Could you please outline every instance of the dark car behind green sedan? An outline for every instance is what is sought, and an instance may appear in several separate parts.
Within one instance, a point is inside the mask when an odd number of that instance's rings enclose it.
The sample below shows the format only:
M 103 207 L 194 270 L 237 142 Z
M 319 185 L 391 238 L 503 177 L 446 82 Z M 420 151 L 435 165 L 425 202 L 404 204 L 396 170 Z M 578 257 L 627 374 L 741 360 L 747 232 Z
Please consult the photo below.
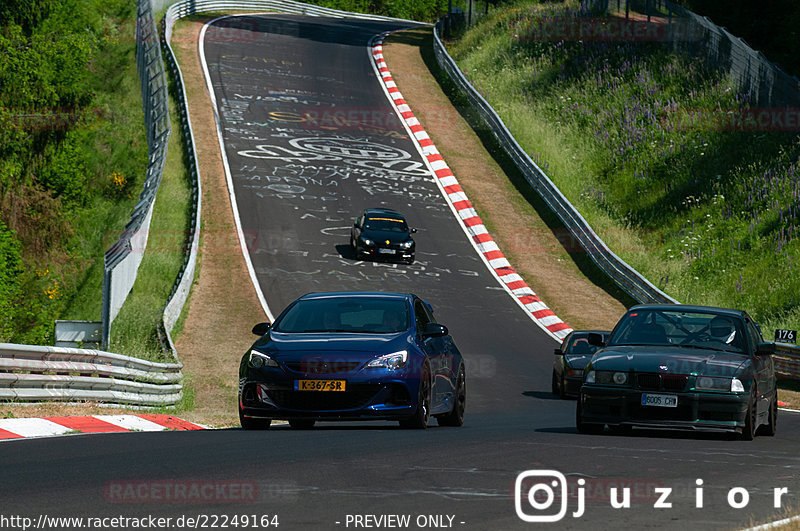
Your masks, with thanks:
M 764 342 L 758 325 L 743 311 L 711 307 L 683 305 L 639 305 L 631 308 L 619 321 L 605 343 L 599 334 L 589 335 L 589 342 L 601 346 L 584 370 L 576 416 L 577 428 L 581 433 L 600 433 L 607 424 L 611 429 L 637 427 L 725 431 L 739 434 L 744 440 L 752 440 L 756 434 L 775 435 L 777 419 L 777 391 L 773 357 L 775 343 Z
M 576 330 L 569 333 L 564 339 L 561 346 L 555 349 L 555 356 L 553 365 L 552 384 L 552 393 L 560 398 L 571 397 L 577 397 L 583 380 L 583 370 L 593 355 L 601 347 L 588 343 L 588 337 L 590 333 L 596 333 L 602 335 L 602 342 L 608 338 L 609 331 L 595 330 Z

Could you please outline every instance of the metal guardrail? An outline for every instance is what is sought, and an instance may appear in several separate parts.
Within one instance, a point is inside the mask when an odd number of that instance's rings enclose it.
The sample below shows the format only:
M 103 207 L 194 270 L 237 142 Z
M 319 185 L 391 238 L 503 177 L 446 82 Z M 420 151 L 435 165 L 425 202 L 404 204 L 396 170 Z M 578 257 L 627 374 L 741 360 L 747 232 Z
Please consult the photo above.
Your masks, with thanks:
M 434 42 L 434 52 L 439 65 L 466 97 L 502 147 L 515 163 L 527 181 L 557 216 L 575 240 L 587 253 L 593 262 L 633 298 L 641 303 L 676 303 L 677 301 L 659 289 L 611 251 L 580 214 L 548 177 L 520 146 L 495 111 L 468 81 L 445 48 L 439 36 L 443 21 L 441 18 L 435 25 L 433 34 Z
M 183 0 L 172 5 L 166 12 L 167 23 L 170 27 L 170 37 L 171 35 L 171 25 L 178 19 L 198 13 L 209 12 L 218 12 L 242 10 L 262 10 L 283 13 L 340 18 L 352 18 L 372 20 L 401 22 L 422 24 L 416 21 L 376 15 L 350 12 L 317 6 L 291 0 Z
M 781 375 L 790 378 L 800 380 L 800 346 L 786 343 L 776 342 L 776 352 L 773 356 L 775 371 Z
M 184 135 L 186 152 L 188 160 L 190 177 L 192 185 L 192 211 L 187 249 L 184 263 L 177 277 L 168 301 L 163 311 L 162 322 L 167 342 L 173 353 L 177 356 L 171 334 L 189 294 L 194 276 L 196 266 L 200 235 L 200 224 L 202 205 L 202 192 L 200 176 L 197 161 L 196 145 L 188 107 L 188 100 L 183 76 L 170 43 L 172 32 L 172 27 L 175 21 L 167 16 L 163 21 L 163 29 L 164 37 L 162 41 L 168 66 L 174 80 L 179 109 L 181 126 Z
M 116 317 L 134 284 L 147 242 L 155 198 L 162 177 L 171 130 L 169 119 L 167 85 L 154 16 L 150 0 L 138 0 L 136 30 L 136 50 L 137 68 L 140 78 L 145 124 L 147 135 L 149 160 L 143 187 L 128 223 L 118 241 L 105 252 L 102 300 L 103 346 L 108 349 L 111 324 Z
M 181 363 L 159 363 L 97 350 L 0 343 L 0 400 L 22 401 L 86 401 L 156 407 L 174 405 L 182 397 Z

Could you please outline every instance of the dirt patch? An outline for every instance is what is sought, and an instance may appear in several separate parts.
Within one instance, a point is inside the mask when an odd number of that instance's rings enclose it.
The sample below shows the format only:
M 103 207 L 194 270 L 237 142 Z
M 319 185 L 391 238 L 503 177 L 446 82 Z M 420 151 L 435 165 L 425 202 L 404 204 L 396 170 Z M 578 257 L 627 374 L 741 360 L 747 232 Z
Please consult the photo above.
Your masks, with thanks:
M 239 243 L 217 136 L 213 111 L 200 64 L 197 45 L 200 31 L 209 18 L 184 19 L 176 24 L 173 46 L 183 73 L 194 135 L 203 192 L 199 274 L 192 289 L 189 308 L 182 332 L 176 342 L 176 347 L 194 392 L 194 410 L 181 415 L 187 419 L 211 425 L 230 425 L 238 423 L 237 390 L 239 360 L 254 339 L 250 329 L 255 323 L 266 320 L 252 284 Z
M 800 380 L 791 380 L 785 379 L 778 381 L 778 397 L 780 401 L 786 403 L 786 407 L 793 409 L 800 410 Z
M 476 133 L 467 121 L 468 111 L 460 112 L 461 103 L 453 103 L 436 78 L 442 79 L 432 51 L 432 30 L 428 28 L 403 31 L 392 35 L 385 42 L 384 55 L 395 82 L 413 111 L 435 143 L 501 249 L 516 270 L 551 309 L 572 328 L 590 328 L 611 329 L 631 302 L 591 264 L 585 254 L 573 246 L 567 231 L 553 216 L 502 156 L 484 131 Z M 607 290 L 595 283 L 605 283 Z

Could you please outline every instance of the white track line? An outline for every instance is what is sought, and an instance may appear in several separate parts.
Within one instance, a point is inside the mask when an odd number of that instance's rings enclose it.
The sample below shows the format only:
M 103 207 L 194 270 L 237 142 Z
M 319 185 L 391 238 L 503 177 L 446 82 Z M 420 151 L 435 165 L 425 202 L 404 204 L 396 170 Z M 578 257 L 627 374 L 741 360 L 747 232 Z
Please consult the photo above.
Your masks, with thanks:
M 786 525 L 796 521 L 800 520 L 800 515 L 796 515 L 791 517 L 778 520 L 746 529 L 743 531 L 764 531 L 772 529 Z
M 270 322 L 274 322 L 274 317 L 268 305 L 259 283 L 248 251 L 245 237 L 243 233 L 228 160 L 224 143 L 220 116 L 215 97 L 215 93 L 204 54 L 204 39 L 207 28 L 216 21 L 241 15 L 225 15 L 214 19 L 204 24 L 199 36 L 198 45 L 198 52 L 211 102 L 215 120 L 220 151 L 226 176 L 228 191 L 241 249 L 253 284 L 259 301 L 265 314 Z

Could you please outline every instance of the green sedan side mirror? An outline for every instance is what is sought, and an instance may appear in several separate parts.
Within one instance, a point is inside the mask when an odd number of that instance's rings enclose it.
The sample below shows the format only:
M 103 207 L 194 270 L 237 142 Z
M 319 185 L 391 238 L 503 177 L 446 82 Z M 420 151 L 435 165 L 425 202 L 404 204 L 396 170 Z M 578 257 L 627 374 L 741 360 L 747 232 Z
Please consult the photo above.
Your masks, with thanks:
M 560 348 L 555 348 L 554 353 L 554 355 L 559 356 L 563 355 L 562 354 L 562 352 Z
M 769 356 L 775 354 L 776 350 L 776 345 L 772 342 L 762 342 L 758 344 L 756 351 L 757 355 L 765 356 Z
M 587 339 L 588 343 L 593 346 L 604 347 L 605 345 L 602 334 L 594 333 L 589 333 Z

